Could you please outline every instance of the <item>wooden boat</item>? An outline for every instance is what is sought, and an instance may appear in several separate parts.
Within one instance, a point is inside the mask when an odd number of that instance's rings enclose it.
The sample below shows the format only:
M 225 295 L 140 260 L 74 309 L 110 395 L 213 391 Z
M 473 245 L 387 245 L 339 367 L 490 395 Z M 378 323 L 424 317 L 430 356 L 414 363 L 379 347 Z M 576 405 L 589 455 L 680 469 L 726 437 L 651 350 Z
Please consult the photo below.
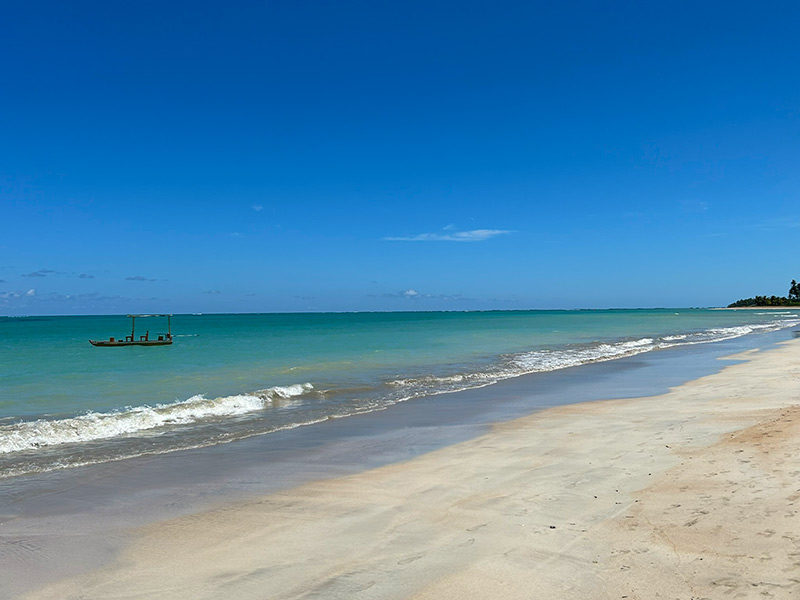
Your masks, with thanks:
M 131 334 L 122 338 L 116 339 L 112 336 L 107 340 L 88 340 L 94 346 L 110 347 L 125 346 L 158 346 L 171 345 L 173 342 L 173 337 L 171 333 L 171 314 L 140 314 L 136 315 L 131 314 L 126 315 L 132 319 L 132 325 Z M 167 316 L 168 328 L 167 334 L 158 334 L 156 339 L 150 339 L 149 334 L 149 330 L 137 339 L 135 333 L 135 319 L 149 317 L 162 317 Z

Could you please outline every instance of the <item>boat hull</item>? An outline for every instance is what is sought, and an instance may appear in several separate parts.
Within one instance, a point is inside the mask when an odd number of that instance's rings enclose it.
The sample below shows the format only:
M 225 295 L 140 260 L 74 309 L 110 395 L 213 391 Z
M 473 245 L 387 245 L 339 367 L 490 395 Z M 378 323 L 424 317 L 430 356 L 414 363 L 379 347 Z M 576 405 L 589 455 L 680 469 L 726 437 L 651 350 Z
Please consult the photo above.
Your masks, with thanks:
M 170 339 L 168 340 L 153 340 L 131 341 L 126 341 L 94 340 L 88 340 L 94 346 L 110 347 L 125 346 L 157 346 L 170 345 L 174 342 Z

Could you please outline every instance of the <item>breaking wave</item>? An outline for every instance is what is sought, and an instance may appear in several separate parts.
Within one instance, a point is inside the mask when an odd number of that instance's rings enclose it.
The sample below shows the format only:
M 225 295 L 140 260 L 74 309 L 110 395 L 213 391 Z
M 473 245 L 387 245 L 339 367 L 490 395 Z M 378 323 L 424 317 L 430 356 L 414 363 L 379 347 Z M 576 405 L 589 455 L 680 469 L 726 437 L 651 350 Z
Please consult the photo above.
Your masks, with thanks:
M 587 344 L 575 344 L 561 348 L 533 350 L 503 357 L 499 364 L 492 365 L 481 371 L 437 376 L 429 375 L 413 378 L 394 379 L 388 383 L 394 387 L 405 390 L 405 399 L 440 393 L 446 393 L 481 387 L 503 380 L 528 374 L 546 372 L 598 362 L 602 362 L 672 347 L 722 341 L 758 332 L 772 331 L 788 327 L 800 325 L 800 319 L 785 319 L 767 323 L 717 328 L 687 333 L 609 342 L 598 342 Z
M 43 419 L 0 426 L 0 454 L 59 445 L 107 439 L 151 431 L 171 425 L 186 425 L 217 418 L 232 417 L 261 410 L 270 405 L 277 404 L 305 394 L 314 389 L 311 383 L 304 383 L 287 386 L 278 386 L 246 394 L 207 399 L 202 395 L 196 395 L 186 400 L 167 404 L 145 405 L 107 413 L 91 412 L 71 418 L 52 420 Z

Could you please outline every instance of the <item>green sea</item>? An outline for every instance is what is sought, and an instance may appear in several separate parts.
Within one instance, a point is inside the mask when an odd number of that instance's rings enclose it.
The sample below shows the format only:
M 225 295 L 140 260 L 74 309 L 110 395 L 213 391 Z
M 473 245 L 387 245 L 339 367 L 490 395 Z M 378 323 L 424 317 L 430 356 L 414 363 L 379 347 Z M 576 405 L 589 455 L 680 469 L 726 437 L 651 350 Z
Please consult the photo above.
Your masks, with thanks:
M 125 337 L 130 331 L 130 320 L 121 316 L 41 317 L 0 317 L 0 478 L 219 444 L 342 418 L 388 408 L 400 402 L 489 385 L 526 374 L 546 372 L 688 345 L 703 344 L 800 325 L 799 310 L 766 310 L 644 309 L 640 310 L 260 314 L 174 315 L 172 321 L 173 345 L 157 347 L 93 347 L 87 340 Z M 137 319 L 137 335 L 149 331 L 151 339 L 167 330 L 165 318 Z

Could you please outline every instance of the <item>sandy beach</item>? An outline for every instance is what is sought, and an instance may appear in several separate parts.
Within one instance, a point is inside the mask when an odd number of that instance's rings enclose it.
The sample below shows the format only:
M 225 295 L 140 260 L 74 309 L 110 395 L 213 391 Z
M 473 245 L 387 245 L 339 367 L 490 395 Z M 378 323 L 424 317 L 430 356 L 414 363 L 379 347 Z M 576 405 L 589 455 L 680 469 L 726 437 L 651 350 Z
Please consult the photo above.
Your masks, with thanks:
M 32 599 L 103 598 L 549 598 L 792 598 L 800 593 L 800 342 L 794 339 L 766 352 L 749 351 L 718 373 L 686 383 L 661 396 L 587 403 L 555 408 L 495 426 L 490 433 L 410 460 L 355 475 L 311 483 L 248 501 L 137 528 L 114 561 L 99 569 L 58 581 L 25 596 Z

